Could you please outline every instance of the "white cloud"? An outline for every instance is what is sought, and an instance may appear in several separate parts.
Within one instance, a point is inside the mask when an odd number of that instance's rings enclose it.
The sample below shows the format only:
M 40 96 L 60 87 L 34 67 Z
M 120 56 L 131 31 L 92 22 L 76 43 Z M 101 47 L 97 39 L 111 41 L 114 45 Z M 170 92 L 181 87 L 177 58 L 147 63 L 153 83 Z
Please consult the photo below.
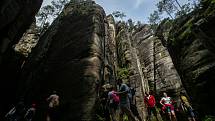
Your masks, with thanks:
M 140 6 L 144 1 L 145 0 L 135 0 L 135 3 L 134 8 L 139 8 Z

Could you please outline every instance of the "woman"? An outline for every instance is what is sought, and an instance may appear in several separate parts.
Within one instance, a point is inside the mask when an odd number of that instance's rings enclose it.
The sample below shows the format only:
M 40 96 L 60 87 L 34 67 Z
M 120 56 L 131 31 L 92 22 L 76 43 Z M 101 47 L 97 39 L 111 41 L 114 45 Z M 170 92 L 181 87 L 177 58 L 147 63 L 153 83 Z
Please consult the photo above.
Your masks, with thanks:
M 166 92 L 163 93 L 164 97 L 161 98 L 160 103 L 162 106 L 163 104 L 162 111 L 165 111 L 165 109 L 168 113 L 170 120 L 172 121 L 172 117 L 170 116 L 173 116 L 175 120 L 176 121 L 177 120 L 176 117 L 174 110 L 174 106 L 172 105 L 173 101 L 172 101 L 171 97 L 168 97 Z

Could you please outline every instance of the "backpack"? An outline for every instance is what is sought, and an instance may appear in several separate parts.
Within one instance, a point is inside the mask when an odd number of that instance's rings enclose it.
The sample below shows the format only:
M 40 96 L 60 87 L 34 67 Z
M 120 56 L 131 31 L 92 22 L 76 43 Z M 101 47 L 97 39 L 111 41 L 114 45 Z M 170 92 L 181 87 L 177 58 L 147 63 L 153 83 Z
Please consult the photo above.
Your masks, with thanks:
M 112 98 L 114 103 L 119 104 L 120 101 L 119 96 L 114 92 L 116 91 L 112 91 Z

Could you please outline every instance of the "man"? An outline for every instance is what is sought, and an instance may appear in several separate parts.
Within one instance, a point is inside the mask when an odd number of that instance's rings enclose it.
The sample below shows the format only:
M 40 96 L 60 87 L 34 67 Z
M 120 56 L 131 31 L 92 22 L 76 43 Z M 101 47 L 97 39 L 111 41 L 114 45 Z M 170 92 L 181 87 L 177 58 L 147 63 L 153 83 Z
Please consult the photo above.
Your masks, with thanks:
M 48 103 L 49 101 L 48 109 L 48 113 L 46 121 L 47 120 L 48 121 L 57 120 L 57 114 L 56 114 L 58 106 L 59 106 L 59 96 L 58 96 L 56 91 L 52 91 L 54 92 L 47 98 Z
M 150 94 L 146 93 L 145 94 L 144 101 L 146 105 L 148 113 L 147 120 L 150 120 L 151 118 L 151 113 L 153 113 L 156 118 L 157 121 L 159 121 L 157 116 L 157 112 L 155 107 L 156 103 L 154 96 Z
M 135 118 L 130 109 L 130 104 L 128 95 L 129 89 L 129 88 L 126 84 L 122 83 L 122 80 L 120 79 L 119 78 L 118 82 L 120 86 L 120 89 L 118 93 L 117 93 L 120 97 L 120 117 L 119 121 L 122 121 L 123 119 L 124 112 L 128 117 L 129 121 L 135 121 Z

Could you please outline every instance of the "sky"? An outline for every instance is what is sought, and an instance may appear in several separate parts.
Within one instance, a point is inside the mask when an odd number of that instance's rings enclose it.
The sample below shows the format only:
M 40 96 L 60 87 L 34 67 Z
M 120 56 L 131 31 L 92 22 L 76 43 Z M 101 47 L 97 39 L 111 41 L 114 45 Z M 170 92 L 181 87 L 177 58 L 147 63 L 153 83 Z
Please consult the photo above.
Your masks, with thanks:
M 95 0 L 96 2 L 97 3 L 103 7 L 107 15 L 110 14 L 114 11 L 119 11 L 124 12 L 127 17 L 124 19 L 128 19 L 130 18 L 135 21 L 141 21 L 142 23 L 146 23 L 148 22 L 148 18 L 151 12 L 152 14 L 155 9 L 156 11 L 156 3 L 160 2 L 158 1 L 160 0 Z M 44 0 L 43 6 L 49 4 L 53 0 Z M 188 0 L 180 0 L 178 1 L 182 4 L 186 2 Z

